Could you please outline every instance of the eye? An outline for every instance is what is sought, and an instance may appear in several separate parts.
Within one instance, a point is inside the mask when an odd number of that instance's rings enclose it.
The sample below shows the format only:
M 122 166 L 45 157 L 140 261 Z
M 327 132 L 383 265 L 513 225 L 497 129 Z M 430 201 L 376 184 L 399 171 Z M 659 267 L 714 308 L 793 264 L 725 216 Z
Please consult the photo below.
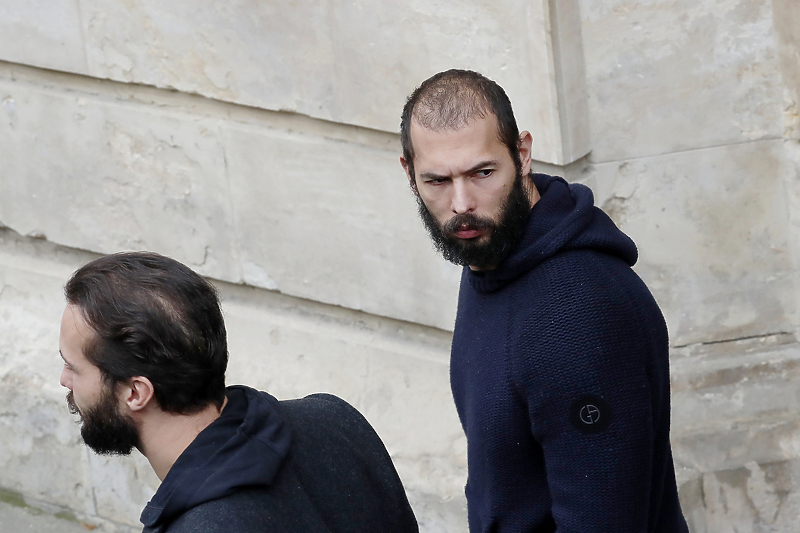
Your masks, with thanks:
M 481 177 L 489 177 L 494 171 L 494 169 L 489 168 L 487 169 L 481 169 L 475 172 L 476 176 Z
M 447 178 L 432 178 L 425 180 L 426 183 L 434 185 L 440 185 L 444 183 L 449 179 Z
M 74 371 L 70 364 L 61 356 L 64 369 L 65 369 L 71 372 L 75 372 Z

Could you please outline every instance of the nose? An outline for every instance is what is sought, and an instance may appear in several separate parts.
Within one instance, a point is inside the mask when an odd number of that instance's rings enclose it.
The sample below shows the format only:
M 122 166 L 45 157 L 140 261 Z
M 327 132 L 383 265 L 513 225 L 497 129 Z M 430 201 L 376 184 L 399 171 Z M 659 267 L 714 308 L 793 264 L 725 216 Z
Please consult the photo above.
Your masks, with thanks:
M 72 375 L 71 371 L 64 366 L 61 373 L 60 378 L 60 385 L 71 390 L 72 388 Z
M 452 204 L 451 208 L 454 213 L 458 214 L 462 214 L 474 211 L 476 207 L 475 202 L 474 192 L 469 180 L 461 178 L 453 180 L 453 187 Z

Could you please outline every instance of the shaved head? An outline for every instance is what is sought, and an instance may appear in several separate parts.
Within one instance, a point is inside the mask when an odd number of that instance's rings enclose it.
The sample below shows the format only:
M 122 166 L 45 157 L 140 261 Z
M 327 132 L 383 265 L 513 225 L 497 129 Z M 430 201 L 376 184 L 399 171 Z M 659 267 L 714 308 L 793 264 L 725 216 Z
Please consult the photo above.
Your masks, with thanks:
M 435 131 L 450 131 L 459 129 L 470 124 L 475 120 L 494 114 L 497 119 L 499 140 L 506 145 L 515 163 L 520 169 L 518 145 L 519 133 L 510 102 L 504 91 L 497 83 L 474 71 L 452 69 L 439 73 L 426 80 L 411 94 L 403 110 L 401 122 L 401 139 L 404 159 L 408 165 L 411 178 L 415 179 L 413 162 L 414 152 L 410 129 L 412 120 L 427 129 Z

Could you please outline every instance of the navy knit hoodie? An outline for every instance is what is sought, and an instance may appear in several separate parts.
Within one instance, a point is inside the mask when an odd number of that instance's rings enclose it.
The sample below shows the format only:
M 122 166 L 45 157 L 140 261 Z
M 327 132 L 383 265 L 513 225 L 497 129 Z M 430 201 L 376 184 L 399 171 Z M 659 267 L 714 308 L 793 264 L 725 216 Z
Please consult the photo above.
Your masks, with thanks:
M 531 177 L 541 196 L 529 215 L 526 231 L 510 256 L 493 271 L 477 272 L 464 268 L 451 356 L 451 383 L 455 402 L 468 442 L 468 477 L 467 492 L 470 532 L 686 532 L 687 527 L 679 506 L 669 439 L 670 396 L 667 329 L 663 318 L 647 287 L 630 268 L 638 258 L 635 246 L 594 203 L 589 188 L 535 173 Z
M 146 530 L 160 524 L 167 524 L 188 510 L 201 504 L 228 496 L 240 488 L 253 485 L 268 486 L 273 482 L 289 451 L 292 435 L 290 427 L 278 413 L 278 401 L 272 396 L 247 387 L 237 386 L 226 389 L 228 404 L 221 415 L 199 435 L 176 461 L 151 501 L 147 505 L 140 516 Z
M 342 399 L 326 394 L 316 394 L 300 399 L 279 401 L 270 395 L 244 386 L 233 386 L 226 389 L 228 402 L 220 416 L 200 433 L 173 465 L 160 487 L 141 515 L 145 533 L 383 533 L 387 531 L 418 533 L 418 527 L 401 482 L 381 440 L 361 414 Z

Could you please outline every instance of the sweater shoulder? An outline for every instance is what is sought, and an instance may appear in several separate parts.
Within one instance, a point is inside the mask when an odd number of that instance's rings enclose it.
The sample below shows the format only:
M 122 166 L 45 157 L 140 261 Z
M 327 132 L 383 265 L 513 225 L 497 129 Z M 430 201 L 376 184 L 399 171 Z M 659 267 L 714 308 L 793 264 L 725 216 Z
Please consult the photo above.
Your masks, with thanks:
M 383 451 L 383 444 L 379 437 L 370 424 L 358 410 L 343 399 L 327 393 L 318 393 L 297 399 L 280 401 L 282 412 L 296 431 L 303 433 L 307 430 L 317 435 L 321 429 L 331 432 L 341 438 L 348 440 L 365 440 Z
M 245 489 L 237 491 L 226 497 L 206 502 L 187 510 L 158 533 L 187 533 L 201 531 L 205 533 L 222 533 L 228 531 L 236 531 L 244 533 L 257 533 L 263 530 L 253 527 L 259 520 L 254 518 L 264 513 L 262 509 L 255 509 L 255 516 L 251 517 L 255 500 L 247 494 L 251 491 Z
M 529 366 L 546 365 L 549 371 L 542 375 L 551 376 L 554 369 L 579 365 L 585 368 L 617 364 L 623 354 L 634 353 L 641 355 L 667 343 L 666 325 L 657 304 L 646 286 L 634 271 L 620 259 L 597 252 L 579 250 L 558 254 L 520 279 L 517 288 L 509 293 L 510 318 L 513 322 L 509 331 L 510 345 L 507 354 L 512 360 L 509 369 L 513 375 L 520 375 L 518 365 Z M 537 375 L 536 372 L 522 372 L 521 375 Z
M 646 286 L 634 271 L 621 259 L 603 253 L 585 250 L 572 250 L 557 254 L 523 276 L 508 292 L 509 303 L 515 309 L 514 316 L 540 319 L 544 317 L 550 318 L 567 327 L 573 326 L 567 318 L 579 319 L 585 315 L 594 313 L 612 301 L 620 305 L 615 311 L 622 312 L 627 306 L 632 311 L 641 306 L 654 306 L 655 302 Z
M 301 532 L 320 533 L 330 533 L 329 529 L 302 492 L 290 484 L 280 483 L 273 487 L 253 487 L 243 488 L 226 497 L 206 502 L 188 510 L 163 529 L 163 533 L 226 533 L 232 531 L 239 533 L 297 533 Z

